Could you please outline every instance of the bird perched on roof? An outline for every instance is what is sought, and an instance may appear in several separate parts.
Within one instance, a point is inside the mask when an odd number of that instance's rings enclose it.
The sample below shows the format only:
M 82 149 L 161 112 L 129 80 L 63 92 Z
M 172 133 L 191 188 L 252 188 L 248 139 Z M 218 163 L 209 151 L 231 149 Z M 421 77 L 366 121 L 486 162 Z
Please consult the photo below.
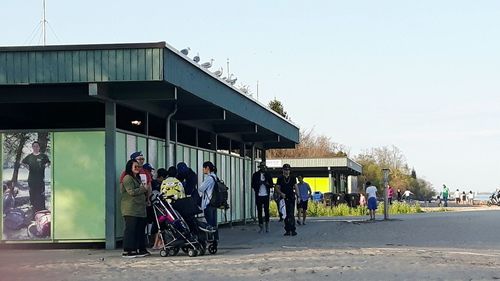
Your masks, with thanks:
M 198 52 L 197 55 L 193 57 L 193 61 L 197 63 L 199 63 L 200 59 Z
M 185 55 L 187 56 L 190 50 L 190 48 L 188 47 L 186 48 L 181 50 L 180 52 Z
M 207 69 L 211 67 L 214 60 L 215 59 L 211 59 L 210 62 L 206 62 L 201 64 L 201 65 L 203 68 L 207 68 Z
M 212 73 L 216 76 L 219 77 L 221 76 L 223 72 L 223 68 L 221 66 L 220 69 Z
M 228 80 L 228 83 L 232 85 L 234 85 L 236 83 L 237 79 L 237 77 L 233 78 L 235 79 Z

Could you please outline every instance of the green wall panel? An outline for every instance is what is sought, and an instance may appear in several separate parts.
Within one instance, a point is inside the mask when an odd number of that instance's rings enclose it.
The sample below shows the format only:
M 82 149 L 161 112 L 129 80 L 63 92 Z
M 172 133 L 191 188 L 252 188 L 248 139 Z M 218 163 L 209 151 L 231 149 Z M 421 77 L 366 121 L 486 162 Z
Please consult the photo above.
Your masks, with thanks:
M 121 205 L 120 187 L 119 178 L 123 170 L 125 170 L 126 163 L 129 158 L 127 151 L 127 138 L 126 134 L 117 132 L 116 135 L 116 168 L 115 172 L 116 182 L 116 199 L 115 212 L 116 216 L 115 223 L 115 229 L 116 237 L 119 238 L 123 237 L 124 222 L 123 221 L 120 207 Z
M 104 222 L 105 210 L 105 157 L 104 132 L 56 132 L 54 136 L 53 146 L 54 156 L 53 162 L 54 184 L 54 206 L 53 210 L 54 230 L 54 240 L 72 240 L 105 239 L 105 226 Z

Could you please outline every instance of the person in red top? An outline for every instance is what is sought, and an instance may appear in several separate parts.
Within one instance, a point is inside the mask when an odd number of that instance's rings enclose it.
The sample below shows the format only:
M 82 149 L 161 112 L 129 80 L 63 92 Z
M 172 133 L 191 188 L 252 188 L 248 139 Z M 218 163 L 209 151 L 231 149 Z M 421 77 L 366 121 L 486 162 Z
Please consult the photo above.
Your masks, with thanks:
M 136 160 L 138 163 L 140 168 L 139 175 L 140 176 L 142 181 L 146 183 L 146 185 L 151 186 L 152 178 L 151 172 L 145 169 L 144 170 L 145 159 L 141 151 L 137 151 L 139 152 L 135 152 L 130 155 L 130 159 Z M 122 183 L 124 178 L 126 174 L 124 170 L 120 177 L 120 183 Z
M 388 195 L 388 201 L 390 205 L 392 205 L 392 201 L 394 194 L 394 190 L 389 184 L 388 187 L 388 191 L 387 189 Z

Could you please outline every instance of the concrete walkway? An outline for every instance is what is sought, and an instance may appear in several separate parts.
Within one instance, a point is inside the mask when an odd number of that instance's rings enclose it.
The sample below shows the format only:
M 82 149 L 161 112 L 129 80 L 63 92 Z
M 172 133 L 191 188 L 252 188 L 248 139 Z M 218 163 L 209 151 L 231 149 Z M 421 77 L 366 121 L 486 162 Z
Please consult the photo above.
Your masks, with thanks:
M 85 250 L 0 250 L 0 280 L 147 280 L 487 280 L 500 279 L 499 207 L 475 212 L 442 212 L 396 216 L 389 221 L 368 222 L 360 218 L 311 218 L 305 226 L 298 226 L 296 237 L 282 237 L 283 229 L 277 221 L 271 222 L 271 233 L 258 234 L 255 224 L 222 229 L 220 249 L 218 255 L 190 258 L 184 255 L 163 258 L 156 252 L 150 257 L 127 260 L 120 257 L 121 251 Z

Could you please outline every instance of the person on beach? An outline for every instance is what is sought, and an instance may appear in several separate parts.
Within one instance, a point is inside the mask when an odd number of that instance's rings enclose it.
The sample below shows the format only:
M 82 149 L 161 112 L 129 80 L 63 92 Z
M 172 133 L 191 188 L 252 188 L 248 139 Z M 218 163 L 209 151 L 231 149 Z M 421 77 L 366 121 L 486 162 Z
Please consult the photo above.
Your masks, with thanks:
M 297 178 L 299 182 L 297 185 L 299 193 L 298 194 L 297 209 L 298 207 L 297 218 L 297 224 L 302 225 L 300 224 L 305 225 L 305 222 L 307 214 L 308 203 L 309 199 L 311 196 L 312 192 L 310 187 L 309 184 L 303 181 L 303 176 L 298 176 Z M 301 218 L 301 213 L 302 215 L 302 224 L 300 220 Z
M 366 195 L 368 199 L 368 207 L 370 216 L 370 220 L 375 220 L 375 214 L 377 207 L 377 196 L 376 198 L 377 189 L 376 187 L 372 185 L 370 181 L 367 181 L 366 184 Z

